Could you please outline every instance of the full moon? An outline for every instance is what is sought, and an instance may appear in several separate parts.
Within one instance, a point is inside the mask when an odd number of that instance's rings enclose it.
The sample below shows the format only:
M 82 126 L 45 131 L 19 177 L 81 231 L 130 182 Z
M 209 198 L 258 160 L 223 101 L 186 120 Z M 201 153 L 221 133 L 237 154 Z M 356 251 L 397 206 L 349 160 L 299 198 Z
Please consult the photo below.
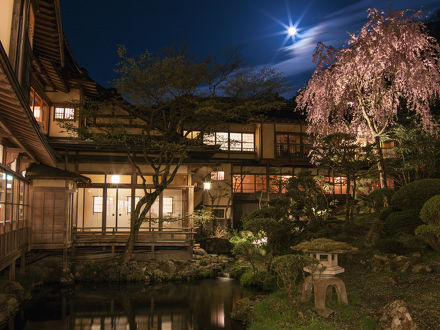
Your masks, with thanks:
M 289 27 L 287 31 L 288 35 L 293 36 L 296 34 L 297 30 L 295 27 L 291 26 L 292 27 Z

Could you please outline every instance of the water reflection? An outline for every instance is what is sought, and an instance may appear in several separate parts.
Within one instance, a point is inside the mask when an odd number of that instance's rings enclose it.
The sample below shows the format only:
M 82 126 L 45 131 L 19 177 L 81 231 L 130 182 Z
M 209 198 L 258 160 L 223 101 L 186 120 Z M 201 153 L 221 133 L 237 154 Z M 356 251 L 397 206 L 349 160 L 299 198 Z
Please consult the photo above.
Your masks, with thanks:
M 206 280 L 201 282 L 186 284 L 169 284 L 155 287 L 131 286 L 93 287 L 79 286 L 72 290 L 44 290 L 35 294 L 33 299 L 15 321 L 15 329 L 48 329 L 103 330 L 132 330 L 137 329 L 160 330 L 177 330 L 222 329 L 229 330 L 242 329 L 240 324 L 230 319 L 230 312 L 234 303 L 247 294 L 235 281 Z

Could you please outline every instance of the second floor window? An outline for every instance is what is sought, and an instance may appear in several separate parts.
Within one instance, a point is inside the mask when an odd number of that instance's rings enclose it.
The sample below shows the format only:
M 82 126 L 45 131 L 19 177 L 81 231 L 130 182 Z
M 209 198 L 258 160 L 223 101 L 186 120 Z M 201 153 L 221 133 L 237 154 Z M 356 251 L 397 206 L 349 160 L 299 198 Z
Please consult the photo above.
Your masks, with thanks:
M 30 108 L 35 118 L 38 122 L 42 122 L 43 120 L 43 113 L 45 113 L 46 112 L 48 108 L 48 104 L 37 94 L 33 88 L 31 88 L 29 102 Z
M 70 107 L 55 107 L 54 115 L 54 119 L 59 120 L 73 120 L 74 118 L 74 109 Z
M 216 133 L 205 134 L 204 137 L 203 142 L 208 145 L 219 145 L 221 150 L 230 151 L 241 151 L 254 152 L 254 133 L 247 133 L 225 132 L 214 132 Z
M 299 134 L 293 133 L 276 133 L 276 149 L 277 157 L 281 158 L 302 157 L 301 144 L 301 138 Z

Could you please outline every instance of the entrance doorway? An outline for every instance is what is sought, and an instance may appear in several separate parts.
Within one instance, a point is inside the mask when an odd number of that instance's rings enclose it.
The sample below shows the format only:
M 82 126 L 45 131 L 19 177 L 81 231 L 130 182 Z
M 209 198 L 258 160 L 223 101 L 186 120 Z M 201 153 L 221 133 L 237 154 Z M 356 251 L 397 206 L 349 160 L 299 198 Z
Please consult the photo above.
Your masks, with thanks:
M 131 189 L 123 188 L 107 188 L 106 223 L 106 232 L 121 231 L 125 231 L 129 230 L 130 226 L 131 202 Z

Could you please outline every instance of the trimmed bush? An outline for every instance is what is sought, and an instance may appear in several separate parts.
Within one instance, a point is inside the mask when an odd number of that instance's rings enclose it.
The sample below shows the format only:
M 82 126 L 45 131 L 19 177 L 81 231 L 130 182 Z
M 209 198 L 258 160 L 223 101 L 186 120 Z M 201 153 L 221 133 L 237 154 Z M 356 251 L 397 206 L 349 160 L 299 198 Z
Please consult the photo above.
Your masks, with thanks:
M 417 210 L 411 209 L 409 210 L 393 212 L 388 215 L 385 220 L 384 227 L 384 233 L 388 236 L 398 233 L 414 234 L 416 227 L 422 224 L 422 222 L 419 217 Z
M 387 207 L 383 209 L 382 209 L 379 215 L 379 219 L 383 221 L 385 221 L 385 220 L 390 214 L 394 212 L 399 211 L 397 208 L 393 207 L 389 206 L 391 207 Z
M 436 195 L 436 196 L 431 197 L 423 206 L 420 212 L 420 217 L 424 223 L 432 225 L 436 225 L 439 226 L 440 224 L 440 195 Z
M 370 207 L 371 207 L 376 211 L 378 211 L 384 208 L 385 204 L 385 198 L 387 198 L 389 202 L 395 193 L 396 192 L 392 189 L 388 188 L 380 188 L 382 189 L 377 189 L 373 191 L 366 197 L 366 201 Z
M 394 237 L 395 239 L 403 244 L 407 252 L 415 252 L 420 251 L 426 248 L 426 242 L 420 238 L 414 235 L 403 233 Z
M 421 237 L 422 238 L 430 245 L 432 249 L 436 251 L 440 251 L 440 226 L 434 225 L 422 225 L 417 227 L 415 232 L 417 236 Z
M 384 238 L 386 239 L 381 239 L 376 242 L 375 247 L 377 250 L 383 253 L 385 253 L 404 254 L 408 252 L 404 244 L 401 242 L 393 238 Z
M 416 230 L 416 235 L 422 238 L 430 245 L 432 249 L 436 251 L 440 251 L 440 195 L 436 195 L 426 201 L 422 208 L 420 212 L 420 216 L 424 223 L 427 224 L 418 226 Z
M 405 210 L 414 209 L 420 210 L 423 206 L 426 201 L 433 196 L 440 195 L 440 179 L 425 179 L 412 182 L 401 188 L 394 194 L 391 200 L 391 205 L 401 210 Z

